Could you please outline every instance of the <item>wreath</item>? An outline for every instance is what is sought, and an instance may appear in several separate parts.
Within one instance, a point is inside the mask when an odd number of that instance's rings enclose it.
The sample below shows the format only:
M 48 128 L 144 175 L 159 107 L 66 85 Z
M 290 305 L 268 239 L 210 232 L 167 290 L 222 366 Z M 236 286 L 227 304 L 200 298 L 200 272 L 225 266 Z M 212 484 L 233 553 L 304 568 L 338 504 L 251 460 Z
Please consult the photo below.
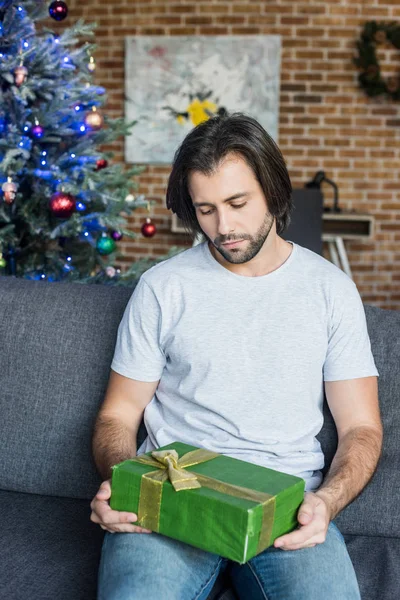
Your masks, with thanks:
M 361 70 L 358 76 L 359 83 L 369 97 L 375 97 L 384 94 L 390 97 L 394 100 L 400 100 L 400 74 L 396 77 L 389 77 L 386 81 L 382 76 L 376 53 L 376 46 L 387 43 L 391 43 L 396 49 L 400 49 L 400 25 L 394 22 L 388 23 L 382 22 L 370 21 L 365 23 L 364 28 L 358 41 L 357 40 L 358 55 L 354 60 L 355 63 Z

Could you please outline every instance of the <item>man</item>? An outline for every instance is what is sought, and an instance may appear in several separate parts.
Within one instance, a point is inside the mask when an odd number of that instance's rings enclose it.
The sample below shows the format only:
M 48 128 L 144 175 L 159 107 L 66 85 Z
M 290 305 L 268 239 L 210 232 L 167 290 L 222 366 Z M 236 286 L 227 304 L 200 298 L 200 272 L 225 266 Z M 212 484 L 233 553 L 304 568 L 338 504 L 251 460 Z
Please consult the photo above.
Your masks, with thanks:
M 93 520 L 106 530 L 99 575 L 99 599 L 201 600 L 206 599 L 220 570 L 227 569 L 240 598 L 279 600 L 359 600 L 358 584 L 343 538 L 332 519 L 361 492 L 374 473 L 381 451 L 382 433 L 377 390 L 377 372 L 371 352 L 362 302 L 353 281 L 335 266 L 313 252 L 279 237 L 291 218 L 291 186 L 284 160 L 276 144 L 256 121 L 240 113 L 211 119 L 192 130 L 176 153 L 167 191 L 167 206 L 177 213 L 192 234 L 204 233 L 206 241 L 155 266 L 142 275 L 127 306 L 119 330 L 106 397 L 98 417 L 93 438 L 94 458 L 104 481 L 91 504 Z M 277 539 L 273 545 L 243 566 L 134 525 L 137 515 L 111 510 L 109 504 L 111 467 L 116 463 L 177 440 L 305 478 L 307 494 L 298 512 L 299 528 Z M 338 449 L 326 478 L 322 481 L 323 454 L 316 437 L 323 424 L 322 410 L 324 391 L 338 431 Z M 136 436 L 143 414 L 149 437 L 137 451 Z

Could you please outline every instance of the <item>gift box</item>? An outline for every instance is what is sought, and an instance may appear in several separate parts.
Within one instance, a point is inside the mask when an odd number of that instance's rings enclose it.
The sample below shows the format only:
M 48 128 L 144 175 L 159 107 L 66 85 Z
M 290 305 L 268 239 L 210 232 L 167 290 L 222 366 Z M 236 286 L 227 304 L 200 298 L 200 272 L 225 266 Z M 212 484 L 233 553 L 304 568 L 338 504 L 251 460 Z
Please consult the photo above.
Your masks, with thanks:
M 294 529 L 298 524 L 296 516 L 299 507 L 303 500 L 305 483 L 301 478 L 179 442 L 175 442 L 150 453 L 140 455 L 120 463 L 112 468 L 110 507 L 115 510 L 132 512 L 138 515 L 138 520 L 135 524 L 243 564 L 272 544 L 276 538 Z

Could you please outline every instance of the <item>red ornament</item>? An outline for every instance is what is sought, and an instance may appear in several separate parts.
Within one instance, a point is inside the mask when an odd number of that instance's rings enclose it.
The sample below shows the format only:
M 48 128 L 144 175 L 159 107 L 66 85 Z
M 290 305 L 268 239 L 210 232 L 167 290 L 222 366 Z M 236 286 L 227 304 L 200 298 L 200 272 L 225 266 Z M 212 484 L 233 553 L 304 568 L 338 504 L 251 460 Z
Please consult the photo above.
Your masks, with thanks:
M 57 21 L 61 21 L 65 19 L 67 17 L 68 11 L 68 7 L 66 3 L 60 0 L 55 0 L 50 4 L 49 9 L 49 13 L 52 18 Z
M 49 204 L 50 209 L 54 216 L 60 218 L 69 218 L 75 210 L 76 204 L 75 198 L 70 194 L 63 192 L 56 192 L 51 198 Z
M 107 167 L 108 165 L 108 161 L 105 159 L 98 159 L 96 162 L 96 171 L 100 170 Z
M 141 230 L 142 233 L 144 237 L 150 237 L 154 236 L 157 230 L 156 231 L 156 226 L 152 222 L 150 218 L 146 218 L 146 222 L 142 225 Z

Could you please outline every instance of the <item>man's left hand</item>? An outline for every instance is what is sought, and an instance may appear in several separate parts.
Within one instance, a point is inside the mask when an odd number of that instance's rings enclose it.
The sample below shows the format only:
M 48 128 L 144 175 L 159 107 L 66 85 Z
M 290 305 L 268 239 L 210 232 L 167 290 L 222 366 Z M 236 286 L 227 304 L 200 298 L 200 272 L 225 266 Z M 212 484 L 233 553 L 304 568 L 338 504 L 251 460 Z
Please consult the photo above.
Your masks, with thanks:
M 331 519 L 328 505 L 317 493 L 311 492 L 306 492 L 303 502 L 299 508 L 297 516 L 299 527 L 294 531 L 278 538 L 274 542 L 274 546 L 286 550 L 293 550 L 312 547 L 325 541 L 328 528 Z

